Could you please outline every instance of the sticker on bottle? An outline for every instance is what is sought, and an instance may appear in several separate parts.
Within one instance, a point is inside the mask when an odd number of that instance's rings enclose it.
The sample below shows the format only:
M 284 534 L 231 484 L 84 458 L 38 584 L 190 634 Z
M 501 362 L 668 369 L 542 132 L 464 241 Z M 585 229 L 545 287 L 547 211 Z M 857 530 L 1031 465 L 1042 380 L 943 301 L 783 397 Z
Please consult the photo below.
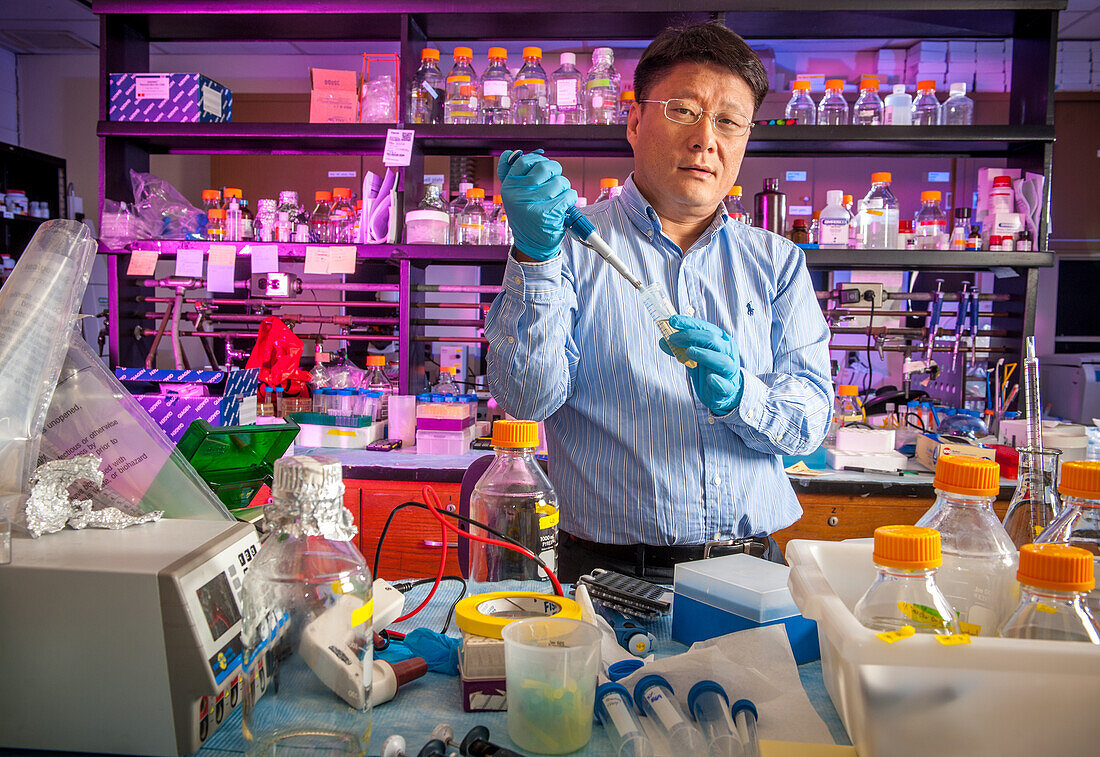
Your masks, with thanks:
M 943 645 L 948 646 L 970 644 L 972 636 L 964 633 L 958 634 L 936 634 L 935 637 L 938 642 Z
M 894 643 L 903 639 L 913 636 L 916 632 L 914 627 L 906 625 L 896 630 L 883 632 L 876 634 L 878 638 L 888 643 Z
M 1041 603 L 1036 603 L 1036 610 L 1040 612 L 1051 614 L 1057 614 L 1058 610 L 1054 607 Z
M 651 686 L 643 695 L 645 700 L 651 705 L 655 717 L 659 720 L 666 731 L 670 731 L 676 726 L 684 722 L 670 702 L 662 689 L 657 686 Z
M 611 86 L 611 80 L 608 78 L 602 78 L 600 79 L 594 79 L 587 81 L 585 85 L 586 89 L 609 87 Z
M 642 733 L 635 725 L 635 720 L 631 716 L 631 712 L 621 696 L 605 696 L 602 702 L 608 717 L 611 721 L 615 731 L 622 738 Z
M 373 598 L 352 612 L 352 627 L 354 628 L 364 623 L 370 623 L 373 613 Z
M 945 620 L 939 612 L 934 608 L 923 605 L 915 604 L 901 601 L 897 605 L 900 612 L 906 617 L 912 620 L 919 625 L 932 628 L 942 628 L 947 625 Z
M 577 82 L 573 79 L 563 79 L 556 82 L 556 94 L 558 107 L 574 107 L 578 104 L 577 87 Z
M 498 96 L 508 96 L 508 82 L 504 80 L 488 80 L 483 82 L 482 93 L 483 97 Z
M 448 76 L 446 80 L 447 83 L 468 82 L 472 79 L 467 75 L 454 75 L 452 76 Z

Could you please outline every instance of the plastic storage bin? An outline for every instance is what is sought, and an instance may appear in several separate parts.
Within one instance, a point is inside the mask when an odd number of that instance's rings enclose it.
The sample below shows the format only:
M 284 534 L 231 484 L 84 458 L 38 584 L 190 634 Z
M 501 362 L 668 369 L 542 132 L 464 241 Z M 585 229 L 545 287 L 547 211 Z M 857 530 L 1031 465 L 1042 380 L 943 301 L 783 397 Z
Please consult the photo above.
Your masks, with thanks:
M 824 683 L 860 757 L 926 757 L 932 743 L 947 753 L 975 757 L 985 755 L 1094 754 L 1100 739 L 1100 720 L 1095 717 L 1100 691 L 1100 647 L 1080 643 L 974 637 L 969 644 L 946 646 L 933 635 L 918 634 L 890 645 L 857 621 L 851 610 L 874 578 L 871 543 L 798 541 L 788 543 L 785 556 L 791 566 L 789 586 L 794 599 L 804 616 L 818 622 Z
M 473 426 L 460 431 L 432 430 L 416 430 L 416 452 L 426 454 L 459 455 L 468 452 L 474 437 Z
M 675 565 L 672 631 L 672 639 L 688 644 L 745 629 L 777 624 L 784 624 L 797 664 L 819 659 L 817 625 L 801 616 L 787 586 L 790 567 L 742 554 Z

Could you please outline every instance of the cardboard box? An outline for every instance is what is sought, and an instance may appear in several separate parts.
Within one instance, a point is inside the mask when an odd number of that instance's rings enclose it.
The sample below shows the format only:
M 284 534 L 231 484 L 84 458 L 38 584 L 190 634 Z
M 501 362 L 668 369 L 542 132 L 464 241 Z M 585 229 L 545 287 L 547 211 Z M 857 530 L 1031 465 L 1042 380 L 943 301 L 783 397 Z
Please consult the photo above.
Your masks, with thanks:
M 256 405 L 255 400 L 259 368 L 231 372 L 226 382 L 225 396 L 211 396 L 208 385 L 220 382 L 225 375 L 222 371 L 199 371 L 115 368 L 116 377 L 121 381 L 152 381 L 160 384 L 160 392 L 156 394 L 139 394 L 133 396 L 173 442 L 179 441 L 193 421 L 203 419 L 216 426 L 248 425 L 255 422 Z
M 310 68 L 311 88 L 310 111 L 309 123 L 358 123 L 359 90 L 359 72 L 338 70 Z
M 925 433 L 917 436 L 915 460 L 930 470 L 935 471 L 937 461 L 941 454 L 948 454 L 967 455 L 992 460 L 996 459 L 996 449 L 962 441 L 956 441 L 957 437 L 941 441 L 939 434 Z
M 118 73 L 109 75 L 110 82 L 108 118 L 112 121 L 165 122 L 230 122 L 232 117 L 232 92 L 224 86 L 199 73 Z

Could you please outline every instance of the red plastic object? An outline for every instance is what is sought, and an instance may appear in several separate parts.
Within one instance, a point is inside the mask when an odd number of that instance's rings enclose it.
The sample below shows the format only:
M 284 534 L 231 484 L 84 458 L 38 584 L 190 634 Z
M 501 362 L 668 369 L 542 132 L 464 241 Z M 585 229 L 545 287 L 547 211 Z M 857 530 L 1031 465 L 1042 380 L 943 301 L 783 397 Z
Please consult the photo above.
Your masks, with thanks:
M 996 444 L 991 446 L 995 449 L 995 460 L 1000 465 L 1002 477 L 1010 479 L 1018 479 L 1018 467 L 1019 455 L 1016 449 L 1013 447 L 1005 445 Z
M 294 396 L 307 393 L 306 386 L 309 380 L 309 373 L 299 369 L 299 365 L 303 350 L 303 342 L 278 317 L 267 317 L 259 325 L 257 341 L 245 368 L 259 368 L 259 385 L 270 387 L 283 386 L 288 396 Z

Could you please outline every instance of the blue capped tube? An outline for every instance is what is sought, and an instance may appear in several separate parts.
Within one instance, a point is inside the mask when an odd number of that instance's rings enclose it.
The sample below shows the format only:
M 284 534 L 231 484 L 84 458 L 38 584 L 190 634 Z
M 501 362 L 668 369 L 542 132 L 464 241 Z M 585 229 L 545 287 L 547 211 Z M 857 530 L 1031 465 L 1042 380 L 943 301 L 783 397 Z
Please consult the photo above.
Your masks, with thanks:
M 622 684 L 615 682 L 608 682 L 600 685 L 596 690 L 595 703 L 595 712 L 597 719 L 603 726 L 615 750 L 616 757 L 654 757 L 655 751 L 638 718 L 629 692 Z
M 717 682 L 705 680 L 696 683 L 688 693 L 688 710 L 702 731 L 708 745 L 708 757 L 743 757 L 742 744 L 731 714 L 729 700 L 724 689 Z
M 742 752 L 745 757 L 760 757 L 760 752 L 757 734 L 757 710 L 752 700 L 742 699 L 734 703 L 731 708 L 732 716 L 742 743 Z

